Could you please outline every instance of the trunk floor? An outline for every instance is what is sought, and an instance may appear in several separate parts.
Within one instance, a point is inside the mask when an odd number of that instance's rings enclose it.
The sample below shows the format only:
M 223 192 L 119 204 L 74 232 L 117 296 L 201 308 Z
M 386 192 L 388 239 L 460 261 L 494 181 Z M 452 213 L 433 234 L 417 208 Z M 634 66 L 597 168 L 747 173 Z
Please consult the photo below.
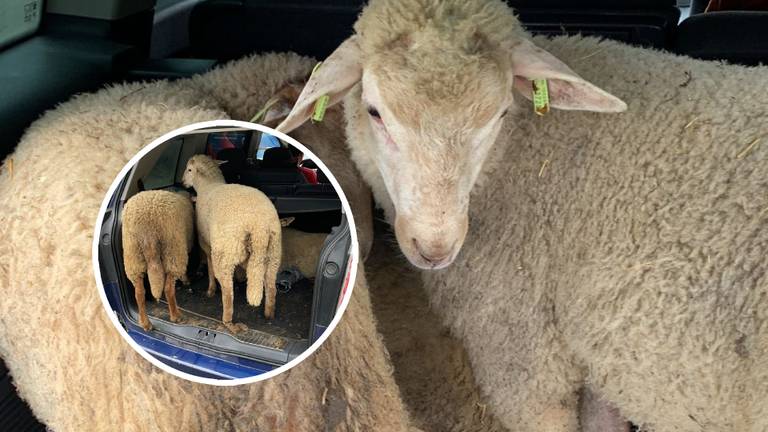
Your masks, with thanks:
M 181 325 L 192 325 L 231 335 L 240 341 L 281 350 L 289 340 L 304 340 L 308 338 L 313 295 L 313 282 L 305 279 L 297 283 L 286 293 L 278 291 L 276 298 L 275 319 L 269 320 L 264 319 L 264 302 L 258 307 L 249 306 L 246 301 L 245 284 L 235 283 L 233 321 L 247 325 L 248 329 L 234 335 L 226 329 L 221 321 L 222 309 L 221 289 L 217 287 L 216 295 L 212 298 L 206 297 L 207 285 L 207 275 L 196 279 L 188 286 L 178 285 L 176 293 L 177 303 L 182 312 Z M 147 314 L 168 322 L 169 315 L 166 300 L 157 301 L 147 300 Z

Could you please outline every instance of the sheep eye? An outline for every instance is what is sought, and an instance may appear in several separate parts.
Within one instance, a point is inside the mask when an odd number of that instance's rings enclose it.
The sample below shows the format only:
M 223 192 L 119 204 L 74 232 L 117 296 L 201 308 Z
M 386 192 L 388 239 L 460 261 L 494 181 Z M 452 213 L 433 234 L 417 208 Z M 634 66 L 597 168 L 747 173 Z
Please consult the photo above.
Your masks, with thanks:
M 368 107 L 367 111 L 369 115 L 375 119 L 381 119 L 380 113 L 376 109 L 372 107 Z
M 500 118 L 503 118 L 504 117 L 508 114 L 509 110 L 510 109 L 506 109 L 500 116 Z

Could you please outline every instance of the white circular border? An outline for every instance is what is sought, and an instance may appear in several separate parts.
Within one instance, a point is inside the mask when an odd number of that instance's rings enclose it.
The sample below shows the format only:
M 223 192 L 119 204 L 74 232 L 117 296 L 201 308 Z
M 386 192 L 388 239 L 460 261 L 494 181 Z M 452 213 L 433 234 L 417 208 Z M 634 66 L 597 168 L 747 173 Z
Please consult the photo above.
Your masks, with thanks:
M 94 230 L 92 253 L 93 270 L 100 296 L 106 312 L 116 329 L 131 347 L 153 365 L 177 377 L 198 383 L 221 386 L 233 386 L 253 383 L 271 378 L 292 368 L 304 360 L 323 344 L 336 327 L 348 305 L 356 277 L 358 261 L 358 240 L 353 216 L 347 199 L 342 189 L 332 173 L 319 158 L 302 144 L 283 133 L 262 125 L 237 120 L 216 120 L 195 123 L 176 129 L 158 138 L 142 149 L 125 165 L 111 185 L 101 205 Z M 108 301 L 100 275 L 98 252 L 102 222 L 109 202 L 120 182 L 134 165 L 151 150 L 177 136 L 200 129 L 220 126 L 244 128 L 270 134 L 298 148 L 322 169 L 339 195 L 350 227 L 352 242 L 351 262 L 349 272 L 349 282 L 341 303 L 329 326 L 318 339 L 303 352 L 289 362 L 270 371 L 247 378 L 225 379 L 204 378 L 180 371 L 160 361 L 138 345 L 122 326 Z

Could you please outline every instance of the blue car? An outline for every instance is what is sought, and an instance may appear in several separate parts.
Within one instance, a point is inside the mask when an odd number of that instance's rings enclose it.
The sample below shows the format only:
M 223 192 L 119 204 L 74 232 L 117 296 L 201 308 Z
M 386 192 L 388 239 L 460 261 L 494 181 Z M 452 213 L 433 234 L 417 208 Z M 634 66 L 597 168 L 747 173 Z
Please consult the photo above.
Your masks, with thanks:
M 316 182 L 308 182 L 299 166 L 301 154 L 276 138 L 258 131 L 233 128 L 212 131 L 198 130 L 169 140 L 150 152 L 132 167 L 111 197 L 101 225 L 99 260 L 102 283 L 110 307 L 129 336 L 149 354 L 178 370 L 199 377 L 218 379 L 246 378 L 267 372 L 290 361 L 303 352 L 325 332 L 335 315 L 347 286 L 353 249 L 350 228 L 338 194 L 319 169 Z M 133 289 L 123 270 L 121 238 L 121 212 L 127 200 L 140 191 L 161 189 L 185 192 L 181 179 L 187 160 L 195 154 L 206 154 L 225 163 L 220 167 L 228 183 L 239 183 L 258 188 L 272 200 L 281 217 L 294 217 L 291 227 L 306 232 L 327 233 L 315 274 L 303 275 L 292 269 L 284 269 L 278 276 L 277 314 L 271 321 L 264 318 L 263 305 L 255 308 L 246 304 L 243 282 L 235 285 L 234 320 L 246 325 L 248 330 L 233 335 L 221 324 L 222 305 L 220 295 L 209 299 L 204 295 L 208 283 L 207 270 L 200 259 L 199 246 L 195 245 L 189 260 L 190 286 L 178 285 L 176 297 L 184 319 L 174 324 L 168 319 L 165 301 L 147 300 L 147 311 L 153 328 L 146 332 L 139 324 Z

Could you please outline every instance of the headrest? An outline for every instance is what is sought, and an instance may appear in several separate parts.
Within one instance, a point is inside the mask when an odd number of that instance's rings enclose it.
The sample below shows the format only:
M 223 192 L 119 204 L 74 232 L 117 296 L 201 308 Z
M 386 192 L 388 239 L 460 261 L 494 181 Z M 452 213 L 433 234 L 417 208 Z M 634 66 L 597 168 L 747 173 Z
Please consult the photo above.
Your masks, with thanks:
M 267 168 L 276 168 L 295 167 L 296 165 L 290 150 L 284 147 L 268 148 L 264 153 L 262 167 Z

